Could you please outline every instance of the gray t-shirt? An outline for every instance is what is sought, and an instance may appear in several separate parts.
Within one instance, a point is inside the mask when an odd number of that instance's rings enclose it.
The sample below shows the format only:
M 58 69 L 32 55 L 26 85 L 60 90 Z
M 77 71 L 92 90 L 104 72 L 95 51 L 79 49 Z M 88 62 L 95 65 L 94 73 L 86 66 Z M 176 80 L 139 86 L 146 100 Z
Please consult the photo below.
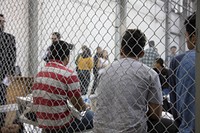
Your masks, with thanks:
M 146 113 L 148 109 L 148 102 L 158 104 L 162 104 L 162 98 L 161 87 L 160 83 L 159 78 L 156 72 L 149 67 L 136 60 L 129 58 L 125 58 L 114 62 L 108 67 L 105 70 L 101 75 L 100 81 L 96 91 L 97 95 L 97 109 L 94 118 L 94 129 L 95 133 L 145 133 L 147 129 L 147 123 L 146 125 L 147 118 Z

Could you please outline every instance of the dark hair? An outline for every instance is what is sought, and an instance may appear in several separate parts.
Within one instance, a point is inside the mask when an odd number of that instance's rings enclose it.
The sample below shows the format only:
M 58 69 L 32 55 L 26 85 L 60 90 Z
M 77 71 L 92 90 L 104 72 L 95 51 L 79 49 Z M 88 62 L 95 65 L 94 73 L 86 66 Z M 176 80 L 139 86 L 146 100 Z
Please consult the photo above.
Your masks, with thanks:
M 160 64 L 163 68 L 164 66 L 164 60 L 161 58 L 156 58 L 156 63 Z
M 190 36 L 193 34 L 195 35 L 196 33 L 196 13 L 195 12 L 187 18 L 184 23 L 186 29 L 186 33 L 187 31 Z
M 86 45 L 82 45 L 81 49 L 84 50 L 88 48 Z
M 146 43 L 146 37 L 144 33 L 143 33 L 138 29 L 127 29 L 122 39 L 121 45 L 121 49 L 124 54 L 129 57 L 137 57 L 143 50 Z
M 61 36 L 59 32 L 53 32 L 52 35 L 55 35 L 60 41 L 61 37 Z
M 108 51 L 106 50 L 102 50 L 99 56 L 99 57 L 103 58 L 103 53 Z M 108 60 L 108 55 L 104 58 L 107 60 Z
M 56 41 L 51 44 L 56 45 L 58 44 L 63 45 L 67 45 L 69 50 L 75 49 L 74 48 L 75 46 L 74 45 L 61 40 L 57 41 Z
M 83 50 L 82 56 L 83 58 L 87 58 L 92 56 L 91 51 L 88 47 L 84 47 L 84 52 Z
M 0 17 L 4 17 L 4 15 L 2 14 L 0 14 Z
M 178 48 L 175 46 L 171 46 L 170 49 L 174 48 Z
M 98 45 L 96 49 L 103 49 L 99 46 Z
M 149 43 L 149 47 L 154 47 L 155 46 L 155 42 L 152 40 L 147 43 Z
M 50 51 L 50 55 L 49 59 L 54 59 L 62 61 L 64 61 L 64 60 L 67 56 L 68 58 L 70 53 L 69 46 L 68 47 L 67 43 L 62 43 L 64 44 L 59 43 L 55 45 L 51 45 L 49 49 Z

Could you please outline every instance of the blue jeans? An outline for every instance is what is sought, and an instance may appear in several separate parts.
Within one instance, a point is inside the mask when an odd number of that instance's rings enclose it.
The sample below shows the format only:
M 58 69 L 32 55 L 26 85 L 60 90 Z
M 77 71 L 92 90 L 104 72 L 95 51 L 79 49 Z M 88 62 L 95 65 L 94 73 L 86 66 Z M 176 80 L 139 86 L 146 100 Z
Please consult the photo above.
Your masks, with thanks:
M 93 128 L 93 120 L 94 112 L 93 112 L 89 110 L 87 110 L 84 116 L 81 120 L 75 118 L 75 119 L 69 126 L 65 128 L 66 127 L 59 129 L 55 129 L 49 130 L 51 129 L 45 129 L 45 132 L 48 133 L 69 133 L 80 132 L 84 130 L 91 129 Z

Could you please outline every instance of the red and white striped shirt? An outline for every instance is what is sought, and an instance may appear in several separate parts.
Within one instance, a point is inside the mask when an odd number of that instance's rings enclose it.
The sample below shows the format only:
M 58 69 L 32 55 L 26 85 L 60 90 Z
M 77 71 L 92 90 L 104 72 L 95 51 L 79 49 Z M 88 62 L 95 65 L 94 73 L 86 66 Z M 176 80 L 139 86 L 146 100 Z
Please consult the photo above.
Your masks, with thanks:
M 79 81 L 77 76 L 70 70 L 65 67 L 62 63 L 63 62 L 53 60 L 46 64 L 46 66 L 38 73 L 36 77 L 35 82 L 32 88 L 33 98 L 33 107 L 36 112 L 37 119 L 38 121 L 39 127 L 44 128 L 53 129 L 61 128 L 65 126 L 68 126 L 73 120 L 70 109 L 69 108 L 67 103 L 67 99 L 70 99 L 72 96 L 79 97 L 81 96 L 80 89 Z

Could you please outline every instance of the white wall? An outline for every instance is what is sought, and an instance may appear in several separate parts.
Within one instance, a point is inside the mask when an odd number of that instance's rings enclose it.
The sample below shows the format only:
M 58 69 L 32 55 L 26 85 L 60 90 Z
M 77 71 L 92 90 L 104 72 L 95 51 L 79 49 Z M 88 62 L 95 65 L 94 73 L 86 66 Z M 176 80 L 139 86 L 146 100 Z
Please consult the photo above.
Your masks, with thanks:
M 147 1 L 145 0 L 141 0 L 137 2 L 133 1 L 132 2 L 128 4 L 128 19 L 127 24 L 129 28 L 138 28 L 142 30 L 145 34 L 147 38 L 148 41 L 153 40 L 155 41 L 156 48 L 157 48 L 159 53 L 164 60 L 165 58 L 165 18 L 166 16 L 164 10 L 164 3 L 158 0 L 151 0 Z M 150 46 L 146 45 L 145 49 L 149 47 Z
M 108 0 L 69 0 L 38 0 L 39 3 L 38 8 L 38 21 L 38 34 L 39 38 L 38 43 L 38 55 L 35 53 L 38 57 L 39 63 L 38 70 L 44 65 L 44 61 L 41 59 L 42 53 L 44 53 L 49 45 L 52 43 L 50 37 L 51 33 L 57 31 L 61 33 L 62 39 L 66 41 L 75 45 L 75 49 L 72 53 L 70 67 L 75 68 L 74 61 L 82 45 L 87 45 L 92 51 L 94 55 L 95 51 L 95 47 L 100 46 L 108 51 L 110 55 L 109 57 L 112 62 L 114 60 L 115 44 L 115 38 L 116 2 Z M 127 6 L 127 19 L 126 24 L 127 28 L 138 28 L 142 30 L 146 35 L 148 40 L 153 40 L 156 42 L 158 50 L 164 60 L 165 44 L 165 22 L 164 3 L 158 0 L 129 0 Z M 17 46 L 17 63 L 22 69 L 23 75 L 27 75 L 27 63 L 28 57 L 27 55 L 28 49 L 28 0 L 2 0 L 0 7 L 0 9 L 5 15 L 7 21 L 6 26 L 6 31 L 10 32 L 16 36 Z M 171 28 L 178 33 L 179 29 L 175 28 L 179 25 L 175 22 L 172 24 L 177 25 Z M 178 41 L 176 36 L 171 39 L 176 45 Z M 176 20 L 176 16 L 173 16 L 173 19 Z
M 82 45 L 87 45 L 91 50 L 94 54 L 97 46 L 102 46 L 100 47 L 107 49 L 110 54 L 110 60 L 113 61 L 114 57 L 114 45 L 115 47 L 114 40 L 114 22 L 115 16 L 114 12 L 115 10 L 113 2 L 108 3 L 106 2 L 98 3 L 93 0 L 85 3 L 81 2 L 74 1 L 70 2 L 66 0 L 52 0 L 48 1 L 44 0 L 40 2 L 40 6 L 39 11 L 40 9 L 39 22 L 39 38 L 40 36 L 39 45 L 39 53 L 41 53 L 46 50 L 46 49 L 51 43 L 50 37 L 51 33 L 57 31 L 61 33 L 62 39 L 66 41 L 75 45 L 75 49 L 72 53 L 70 67 L 75 68 L 74 60 L 80 51 Z M 44 65 L 44 61 L 40 60 L 40 67 Z

